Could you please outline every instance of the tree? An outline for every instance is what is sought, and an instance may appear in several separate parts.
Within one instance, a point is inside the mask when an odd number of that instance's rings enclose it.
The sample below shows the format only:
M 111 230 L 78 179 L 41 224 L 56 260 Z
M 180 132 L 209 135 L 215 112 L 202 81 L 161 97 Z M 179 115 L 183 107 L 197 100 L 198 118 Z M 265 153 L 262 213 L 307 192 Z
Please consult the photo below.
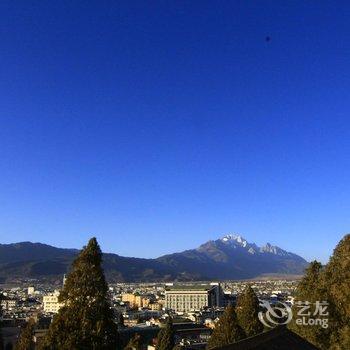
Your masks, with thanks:
M 19 338 L 15 347 L 15 350 L 34 350 L 35 346 L 33 339 L 35 322 L 33 319 L 30 319 L 22 329 L 20 333 L 20 334 Z
M 350 348 L 350 278 L 350 236 L 348 233 L 339 243 L 335 249 L 329 262 L 323 269 L 320 263 L 315 261 L 311 263 L 297 289 L 295 303 L 306 301 L 310 303 L 310 309 L 311 317 L 314 317 L 315 308 L 314 304 L 318 301 L 320 302 L 325 301 L 328 303 L 328 314 L 323 317 L 317 316 L 317 318 L 322 318 L 327 320 L 328 327 L 324 329 L 321 325 L 313 326 L 297 325 L 294 319 L 290 326 L 291 328 L 312 343 L 322 349 L 340 350 Z M 297 311 L 295 306 L 293 309 L 294 318 Z M 308 316 L 304 317 L 308 320 Z
M 64 305 L 54 318 L 47 335 L 44 345 L 44 349 L 64 350 L 79 349 L 99 350 L 115 348 L 117 341 L 117 328 L 113 320 L 113 313 L 110 307 L 107 297 L 108 288 L 101 265 L 102 261 L 102 253 L 98 244 L 96 238 L 92 238 L 84 248 L 75 260 L 72 265 L 71 271 L 68 275 L 64 286 L 59 297 L 59 302 Z
M 162 328 L 158 334 L 157 340 L 157 344 L 156 349 L 159 350 L 172 350 L 175 344 L 174 339 L 174 329 L 172 319 L 170 316 L 167 321 L 166 325 L 163 329 Z
M 122 312 L 118 313 L 117 320 L 117 324 L 119 328 L 124 328 L 125 324 L 124 326 L 124 318 L 122 313 L 120 313 Z
M 124 349 L 125 350 L 140 350 L 142 345 L 141 338 L 141 336 L 140 335 L 136 333 L 129 341 L 127 345 Z
M 330 316 L 330 324 L 329 331 L 331 332 L 329 349 L 350 349 L 350 234 L 347 234 L 339 243 L 335 249 L 331 258 L 325 268 L 323 276 L 324 288 L 327 293 L 327 299 L 330 304 L 329 312 Z
M 217 323 L 208 343 L 207 348 L 210 349 L 231 344 L 247 337 L 244 331 L 238 323 L 238 322 L 234 307 L 231 305 L 227 307 Z
M 236 309 L 237 317 L 239 324 L 245 332 L 247 337 L 253 336 L 262 332 L 264 328 L 258 317 L 259 307 L 259 301 L 253 289 L 248 284 L 243 293 L 239 297 L 237 301 Z
M 316 326 L 317 325 L 310 326 L 303 324 L 298 324 L 297 321 L 301 317 L 305 319 L 305 324 L 310 319 L 315 317 L 314 314 L 316 310 L 315 302 L 327 300 L 323 284 L 323 268 L 322 264 L 316 261 L 312 261 L 306 270 L 303 278 L 298 285 L 292 310 L 293 312 L 293 320 L 288 326 L 294 331 L 307 340 L 316 346 L 322 349 L 327 349 L 329 340 L 329 331 L 320 325 Z M 308 306 L 307 312 L 311 312 L 309 316 L 300 316 L 298 313 L 303 305 Z
M 332 343 L 331 346 L 332 349 L 337 349 L 335 350 L 342 349 L 350 349 L 350 325 L 344 325 L 338 332 L 338 342 L 336 343 Z

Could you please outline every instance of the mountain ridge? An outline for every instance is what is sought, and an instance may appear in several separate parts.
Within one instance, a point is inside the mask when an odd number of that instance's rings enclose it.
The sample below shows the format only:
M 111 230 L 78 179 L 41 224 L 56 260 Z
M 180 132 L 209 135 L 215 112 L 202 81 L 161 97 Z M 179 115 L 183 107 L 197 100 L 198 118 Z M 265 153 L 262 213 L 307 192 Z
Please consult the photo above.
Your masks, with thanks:
M 111 253 L 103 253 L 103 264 L 108 280 L 117 282 L 160 281 L 181 280 L 240 279 L 254 278 L 264 274 L 302 274 L 308 264 L 306 260 L 299 256 L 269 243 L 261 247 L 249 242 L 240 235 L 234 234 L 228 234 L 218 239 L 208 241 L 196 248 L 174 253 L 163 255 L 157 258 L 150 259 L 133 257 L 126 257 Z M 33 243 L 27 241 L 9 244 L 0 244 L 0 281 L 6 281 L 23 278 L 54 279 L 67 272 L 73 260 L 80 250 L 72 248 L 60 248 L 39 242 Z

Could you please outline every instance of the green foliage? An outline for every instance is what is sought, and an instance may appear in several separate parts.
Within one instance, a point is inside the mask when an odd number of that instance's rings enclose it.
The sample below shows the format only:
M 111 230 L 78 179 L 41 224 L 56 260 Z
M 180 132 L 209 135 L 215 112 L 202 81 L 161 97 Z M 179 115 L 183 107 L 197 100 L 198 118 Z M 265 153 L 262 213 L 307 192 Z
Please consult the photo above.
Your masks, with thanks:
M 307 323 L 310 318 L 316 318 L 313 315 L 315 311 L 315 301 L 324 301 L 326 297 L 323 285 L 322 273 L 323 269 L 322 264 L 316 261 L 312 261 L 306 270 L 303 278 L 299 283 L 295 297 L 294 305 L 292 309 L 294 317 L 292 321 L 289 325 L 290 328 L 301 336 L 321 349 L 327 348 L 329 337 L 328 330 L 319 326 L 310 326 L 297 324 L 296 319 L 302 317 L 306 318 Z M 308 301 L 310 304 L 310 308 L 305 312 L 310 312 L 310 316 L 298 316 L 298 312 L 302 309 L 298 307 L 298 303 L 303 303 Z
M 324 317 L 316 316 L 318 318 L 328 318 L 328 328 L 323 328 L 320 326 L 298 325 L 294 322 L 298 307 L 294 306 L 293 311 L 294 318 L 289 326 L 294 331 L 321 349 L 328 350 L 337 350 L 350 349 L 350 246 L 350 236 L 348 233 L 339 243 L 335 249 L 333 255 L 330 259 L 329 263 L 323 268 L 320 263 L 315 261 L 311 263 L 297 289 L 295 302 L 302 301 L 309 301 L 311 305 L 310 311 L 312 315 L 315 312 L 314 301 L 327 301 L 329 305 L 327 310 L 330 314 Z M 315 318 L 313 315 L 309 317 Z
M 33 350 L 35 349 L 35 345 L 33 340 L 35 321 L 32 319 L 27 322 L 27 323 L 22 329 L 20 333 L 20 336 L 15 347 L 15 350 Z
M 303 297 L 308 297 L 316 295 L 318 298 L 318 290 L 319 290 L 321 286 L 321 282 L 320 278 L 322 269 L 322 264 L 316 261 L 316 260 L 312 262 L 311 262 L 308 268 L 306 269 L 305 274 L 303 278 L 300 282 L 298 286 L 298 296 Z
M 331 304 L 330 313 L 332 317 L 331 328 L 331 336 L 330 349 L 349 349 L 350 339 L 350 233 L 341 240 L 335 249 L 331 258 L 324 271 L 324 287 L 327 292 L 327 296 Z
M 229 305 L 225 310 L 223 315 L 220 318 L 210 338 L 208 343 L 207 348 L 210 349 L 231 344 L 245 338 L 246 334 L 239 324 L 237 318 L 234 307 Z
M 174 329 L 172 319 L 173 318 L 169 317 L 166 326 L 162 328 L 158 334 L 157 340 L 157 344 L 156 349 L 159 350 L 172 350 L 175 344 L 174 341 Z
M 350 325 L 346 325 L 342 327 L 341 327 L 338 332 L 338 342 L 332 345 L 332 349 L 340 350 L 341 349 L 350 349 Z
M 121 329 L 125 327 L 124 322 L 124 318 L 122 313 L 118 313 L 117 318 L 117 325 L 118 329 Z
M 264 328 L 258 317 L 259 307 L 259 301 L 254 291 L 251 286 L 247 286 L 244 291 L 239 297 L 237 301 L 236 309 L 237 317 L 239 324 L 245 332 L 247 337 L 253 336 L 262 332 Z
M 130 340 L 127 345 L 124 349 L 125 350 L 141 350 L 142 344 L 141 340 L 141 336 L 139 334 L 135 334 Z
M 55 317 L 49 329 L 45 342 L 44 349 L 61 350 L 84 349 L 94 350 L 113 349 L 116 347 L 117 331 L 107 297 L 108 288 L 101 265 L 102 261 L 102 254 L 96 238 L 92 238 L 73 263 L 71 271 L 67 277 L 65 285 L 59 296 L 59 301 L 64 304 Z

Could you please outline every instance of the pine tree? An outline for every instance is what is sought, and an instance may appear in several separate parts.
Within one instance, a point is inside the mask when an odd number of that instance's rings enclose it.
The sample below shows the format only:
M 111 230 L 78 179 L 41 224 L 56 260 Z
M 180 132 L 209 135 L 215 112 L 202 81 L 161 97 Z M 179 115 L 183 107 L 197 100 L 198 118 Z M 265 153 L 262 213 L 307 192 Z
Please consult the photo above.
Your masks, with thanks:
M 318 301 L 323 301 L 327 299 L 323 285 L 323 269 L 322 264 L 316 261 L 312 261 L 306 270 L 303 278 L 298 285 L 292 310 L 293 314 L 293 320 L 288 326 L 294 331 L 307 340 L 316 346 L 322 349 L 328 349 L 329 334 L 329 330 L 318 326 L 299 325 L 296 320 L 304 317 L 307 323 L 310 318 L 314 318 L 315 308 L 315 303 Z M 306 305 L 305 302 L 309 304 L 309 308 L 304 312 L 310 312 L 310 316 L 301 316 L 297 314 L 301 309 L 301 305 Z
M 245 332 L 247 337 L 253 336 L 262 332 L 264 328 L 258 317 L 259 307 L 259 301 L 253 289 L 248 284 L 243 293 L 239 297 L 237 301 L 236 309 L 237 317 L 239 324 Z
M 210 349 L 231 344 L 247 337 L 244 331 L 238 323 L 238 322 L 234 307 L 230 304 L 225 310 L 223 315 L 222 315 L 217 323 L 208 343 L 207 348 Z
M 350 325 L 346 325 L 341 327 L 341 329 L 337 331 L 338 335 L 338 342 L 332 343 L 331 345 L 331 349 L 337 350 L 344 349 L 350 349 Z
M 329 347 L 331 349 L 350 349 L 350 233 L 341 240 L 335 249 L 331 258 L 324 271 L 324 287 L 327 292 L 327 298 L 330 304 L 329 312 L 330 314 L 330 325 L 329 330 L 332 334 L 331 335 Z
M 117 318 L 117 322 L 118 328 L 124 328 L 125 324 L 124 326 L 124 318 L 122 313 L 119 313 Z
M 22 329 L 20 333 L 20 336 L 15 347 L 15 350 L 34 350 L 35 346 L 33 339 L 35 322 L 32 318 L 27 323 Z
M 297 325 L 295 321 L 295 317 L 298 310 L 296 305 L 293 308 L 294 319 L 289 326 L 303 337 L 321 349 L 328 350 L 341 350 L 350 348 L 350 257 L 350 235 L 348 234 L 338 244 L 329 262 L 324 268 L 316 261 L 311 263 L 297 289 L 295 304 L 299 301 L 308 301 L 311 305 L 310 312 L 312 316 L 315 310 L 314 303 L 317 301 L 326 301 L 328 304 L 328 315 L 322 317 L 316 315 L 317 318 L 322 318 L 328 321 L 328 327 Z
M 125 350 L 140 350 L 142 346 L 141 337 L 139 334 L 135 334 L 129 341 L 127 345 L 124 349 Z
M 59 296 L 59 302 L 63 303 L 64 305 L 55 316 L 47 334 L 44 349 L 62 350 L 83 349 L 95 350 L 110 349 L 114 349 L 116 345 L 117 333 L 117 328 L 113 320 L 113 314 L 108 302 L 107 295 L 108 289 L 103 270 L 101 266 L 102 260 L 102 254 L 96 238 L 92 238 L 74 261 L 72 265 L 71 271 L 67 277 L 64 287 Z
M 173 318 L 169 317 L 166 324 L 165 328 L 161 329 L 159 333 L 158 333 L 156 350 L 172 350 L 175 344 L 174 339 L 174 329 L 172 319 Z

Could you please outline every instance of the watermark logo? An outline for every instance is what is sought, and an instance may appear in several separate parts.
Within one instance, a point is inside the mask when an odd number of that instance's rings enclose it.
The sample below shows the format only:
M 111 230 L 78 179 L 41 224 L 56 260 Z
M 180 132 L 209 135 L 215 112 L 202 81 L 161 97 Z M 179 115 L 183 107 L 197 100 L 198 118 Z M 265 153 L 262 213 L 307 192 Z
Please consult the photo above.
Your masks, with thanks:
M 302 326 L 320 326 L 323 328 L 328 328 L 328 317 L 329 313 L 327 310 L 329 303 L 326 301 L 316 301 L 315 303 L 311 303 L 307 301 L 297 301 L 295 304 L 298 309 L 297 314 L 295 321 L 297 325 Z M 314 305 L 313 309 L 310 307 Z
M 278 302 L 273 306 L 267 301 L 263 301 L 259 304 L 268 311 L 264 312 L 260 311 L 258 314 L 259 320 L 267 327 L 272 328 L 278 325 L 288 324 L 291 320 L 293 316 L 292 310 L 288 304 L 282 302 Z
M 297 301 L 295 304 L 296 308 L 295 323 L 300 326 L 320 326 L 323 328 L 328 328 L 328 317 L 329 313 L 327 309 L 329 305 L 327 301 L 316 301 L 314 304 L 307 301 Z M 265 327 L 272 328 L 278 325 L 288 324 L 293 319 L 293 312 L 290 306 L 286 303 L 280 301 L 274 304 L 271 304 L 267 301 L 261 301 L 259 305 L 267 311 L 259 311 L 258 316 L 260 321 Z

